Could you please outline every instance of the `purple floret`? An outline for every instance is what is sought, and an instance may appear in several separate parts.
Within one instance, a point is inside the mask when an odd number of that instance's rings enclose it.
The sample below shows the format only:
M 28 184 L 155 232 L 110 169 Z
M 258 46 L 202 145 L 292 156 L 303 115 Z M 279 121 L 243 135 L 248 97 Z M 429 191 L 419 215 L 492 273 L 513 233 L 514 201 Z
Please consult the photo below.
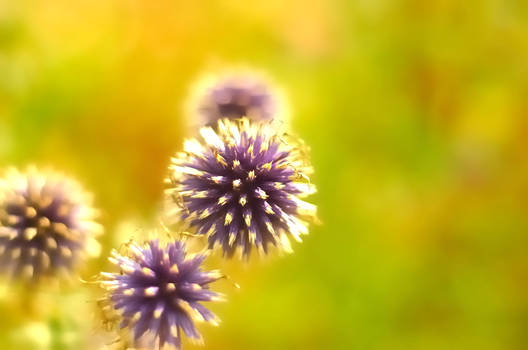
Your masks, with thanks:
M 236 119 L 247 117 L 252 120 L 263 121 L 268 121 L 274 118 L 277 114 L 278 104 L 276 95 L 265 82 L 252 75 L 238 76 L 233 75 L 218 80 L 210 86 L 204 88 L 198 101 L 197 112 L 203 121 L 203 125 L 215 125 L 217 121 L 223 118 Z
M 215 315 L 202 305 L 201 302 L 220 300 L 222 296 L 208 289 L 209 284 L 223 277 L 218 271 L 202 271 L 201 266 L 206 254 L 186 255 L 184 242 L 176 241 L 163 246 L 158 240 L 148 241 L 143 247 L 133 243 L 129 246 L 130 254 L 123 256 L 114 251 L 110 260 L 121 269 L 122 274 L 102 273 L 102 284 L 109 292 L 108 298 L 113 305 L 114 309 L 119 310 L 122 316 L 121 328 L 131 331 L 135 344 L 145 339 L 161 348 L 166 344 L 177 348 L 181 348 L 181 329 L 188 337 L 200 340 L 201 337 L 194 325 L 194 321 L 206 321 L 216 325 L 218 321 Z
M 54 173 L 38 171 L 31 167 L 26 173 L 20 173 L 15 169 L 11 169 L 4 178 L 0 180 L 0 265 L 3 272 L 13 277 L 35 282 L 45 277 L 51 277 L 58 274 L 71 272 L 82 258 L 87 255 L 90 246 L 98 245 L 94 237 L 102 231 L 101 226 L 93 221 L 96 212 L 90 207 L 91 197 L 84 193 L 78 184 L 69 179 Z
M 249 256 L 253 245 L 267 253 L 269 245 L 279 245 L 286 250 L 290 249 L 288 235 L 300 241 L 300 235 L 308 233 L 305 220 L 315 217 L 315 207 L 299 198 L 314 192 L 314 187 L 307 183 L 298 182 L 309 169 L 297 148 L 284 142 L 268 124 L 252 123 L 246 119 L 234 120 L 222 119 L 215 129 L 203 128 L 201 132 L 205 142 L 201 144 L 197 140 L 186 142 L 185 152 L 173 159 L 173 163 L 170 181 L 172 187 L 168 190 L 169 198 L 182 208 L 179 212 L 180 218 L 196 229 L 197 234 L 208 236 L 210 248 L 218 244 L 222 247 L 224 254 L 231 257 L 238 248 L 244 256 Z

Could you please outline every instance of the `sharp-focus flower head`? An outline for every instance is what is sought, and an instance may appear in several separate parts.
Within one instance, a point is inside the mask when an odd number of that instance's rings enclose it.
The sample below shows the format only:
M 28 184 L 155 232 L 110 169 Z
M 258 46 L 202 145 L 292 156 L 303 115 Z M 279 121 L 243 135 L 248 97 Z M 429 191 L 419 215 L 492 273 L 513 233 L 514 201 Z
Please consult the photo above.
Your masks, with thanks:
M 217 244 L 221 245 L 225 255 L 230 256 L 237 250 L 248 258 L 253 245 L 266 253 L 270 244 L 280 246 L 286 251 L 291 251 L 289 236 L 300 241 L 300 235 L 308 233 L 307 221 L 315 218 L 316 210 L 315 206 L 300 199 L 314 192 L 315 188 L 309 182 L 306 175 L 312 172 L 302 148 L 293 140 L 288 142 L 267 123 L 253 123 L 244 118 L 239 120 L 224 119 L 219 121 L 215 129 L 206 126 L 200 130 L 203 142 L 196 139 L 186 140 L 183 151 L 173 158 L 168 181 L 170 187 L 167 191 L 167 199 L 175 205 L 167 214 L 169 218 L 182 219 L 188 224 L 196 229 L 197 234 L 208 236 L 210 249 Z
M 222 118 L 237 119 L 244 117 L 257 121 L 284 120 L 285 111 L 284 100 L 278 89 L 273 87 L 264 77 L 253 72 L 233 72 L 222 75 L 203 79 L 195 87 L 188 114 L 194 119 L 190 123 L 198 127 L 213 126 Z
M 203 271 L 200 267 L 207 254 L 187 255 L 184 243 L 180 241 L 174 241 L 165 245 L 156 240 L 151 240 L 141 246 L 133 242 L 127 245 L 127 252 L 123 254 L 113 251 L 110 261 L 120 269 L 120 273 L 101 273 L 101 285 L 108 291 L 107 300 L 113 309 L 119 311 L 121 320 L 120 328 L 131 332 L 134 344 L 148 344 L 152 346 L 175 348 L 181 348 L 181 330 L 190 338 L 202 340 L 194 325 L 194 321 L 207 321 L 217 326 L 218 320 L 215 315 L 202 305 L 201 302 L 222 300 L 221 295 L 208 289 L 209 284 L 224 276 L 218 271 Z
M 31 166 L 26 172 L 22 173 L 11 167 L 0 181 L 0 270 L 9 276 L 35 282 L 43 278 L 71 272 L 88 255 L 96 255 L 99 247 L 95 237 L 102 232 L 102 227 L 93 220 L 97 214 L 91 204 L 91 196 L 84 191 L 78 183 L 71 179 L 50 171 L 40 171 Z

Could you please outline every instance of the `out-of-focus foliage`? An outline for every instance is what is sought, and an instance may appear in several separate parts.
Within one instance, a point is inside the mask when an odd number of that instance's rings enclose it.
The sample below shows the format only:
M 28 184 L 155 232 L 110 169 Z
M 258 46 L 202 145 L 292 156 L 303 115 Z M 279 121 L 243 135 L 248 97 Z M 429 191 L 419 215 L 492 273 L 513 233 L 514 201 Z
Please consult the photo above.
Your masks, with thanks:
M 193 81 L 203 73 L 241 64 L 267 71 L 287 91 L 294 129 L 311 147 L 318 193 L 313 201 L 319 205 L 323 225 L 314 228 L 303 244 L 295 245 L 295 254 L 280 258 L 254 259 L 247 265 L 214 258 L 208 263 L 224 270 L 243 287 L 238 292 L 227 282 L 218 282 L 218 288 L 228 294 L 228 302 L 210 308 L 224 320 L 219 328 L 200 327 L 208 349 L 525 349 L 528 345 L 528 152 L 528 6 L 524 1 L 492 0 L 401 0 L 315 0 L 211 1 L 67 0 L 32 1 L 0 0 L 0 165 L 47 164 L 77 177 L 96 197 L 106 228 L 102 257 L 89 265 L 82 274 L 85 279 L 109 266 L 104 257 L 110 249 L 156 222 L 170 155 L 181 148 L 184 130 L 184 102 Z M 97 331 L 96 287 L 75 282 L 61 291 L 23 294 L 4 284 L 0 294 L 0 347 L 7 349 L 96 349 L 113 339 Z

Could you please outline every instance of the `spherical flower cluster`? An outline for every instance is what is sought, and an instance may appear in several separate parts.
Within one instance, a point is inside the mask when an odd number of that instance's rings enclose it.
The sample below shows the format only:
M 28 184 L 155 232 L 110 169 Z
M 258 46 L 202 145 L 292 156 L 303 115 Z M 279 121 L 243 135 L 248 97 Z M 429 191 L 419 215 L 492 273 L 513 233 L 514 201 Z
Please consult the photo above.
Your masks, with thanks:
M 206 256 L 205 254 L 190 255 L 186 253 L 184 242 L 174 241 L 165 245 L 156 240 L 151 240 L 141 246 L 131 242 L 127 247 L 127 252 L 123 254 L 113 251 L 110 261 L 120 269 L 119 273 L 101 273 L 101 284 L 107 291 L 107 299 L 111 306 L 122 314 L 120 327 L 131 331 L 134 344 L 144 343 L 151 346 L 181 348 L 181 329 L 186 336 L 201 341 L 201 337 L 194 325 L 194 321 L 207 321 L 214 325 L 218 325 L 218 320 L 214 314 L 201 304 L 201 302 L 222 300 L 221 295 L 208 289 L 209 284 L 224 276 L 217 271 L 202 271 L 201 265 Z
M 91 207 L 91 196 L 84 192 L 77 182 L 56 173 L 39 171 L 35 168 L 29 168 L 24 174 L 13 168 L 7 171 L 5 177 L 0 180 L 0 270 L 9 276 L 35 282 L 45 277 L 70 273 L 85 256 L 98 254 L 98 244 L 95 238 L 103 230 L 94 220 L 98 212 Z
M 200 130 L 203 141 L 192 139 L 185 142 L 184 151 L 173 158 L 169 178 L 168 199 L 174 206 L 173 215 L 195 228 L 198 235 L 207 235 L 210 249 L 219 243 L 227 256 L 232 256 L 236 250 L 248 257 L 254 245 L 261 251 L 267 252 L 269 244 L 280 246 L 287 251 L 291 251 L 289 236 L 299 241 L 302 234 L 308 233 L 307 222 L 316 217 L 316 206 L 300 199 L 316 191 L 315 187 L 306 180 L 311 169 L 301 148 L 293 141 L 287 143 L 277 131 L 268 123 L 254 123 L 245 118 L 237 120 L 221 119 L 214 129 L 206 126 Z
M 284 112 L 285 107 L 280 96 L 280 93 L 262 78 L 253 73 L 235 73 L 203 80 L 198 84 L 191 102 L 191 110 L 190 114 L 194 120 L 191 122 L 199 127 L 216 125 L 217 121 L 222 118 L 237 119 L 245 117 L 255 121 L 269 121 L 275 119 L 283 119 Z

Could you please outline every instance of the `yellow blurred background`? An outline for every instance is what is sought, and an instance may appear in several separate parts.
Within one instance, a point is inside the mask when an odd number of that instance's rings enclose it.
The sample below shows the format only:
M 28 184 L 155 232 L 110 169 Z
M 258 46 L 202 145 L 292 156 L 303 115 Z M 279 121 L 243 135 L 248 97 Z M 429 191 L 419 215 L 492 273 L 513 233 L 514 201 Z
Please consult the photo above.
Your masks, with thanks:
M 200 326 L 207 349 L 527 349 L 528 341 L 528 2 L 503 0 L 365 0 L 153 1 L 131 0 L 0 0 L 0 166 L 49 165 L 75 176 L 94 194 L 106 229 L 103 254 L 83 272 L 83 279 L 109 267 L 104 256 L 120 242 L 155 224 L 163 191 L 162 181 L 171 155 L 180 149 L 185 132 L 184 106 L 191 84 L 204 73 L 242 64 L 268 73 L 284 90 L 289 100 L 293 130 L 311 146 L 318 194 L 311 199 L 319 207 L 322 225 L 315 226 L 302 244 L 295 244 L 293 255 L 252 260 L 249 264 L 212 258 L 210 265 L 226 271 L 242 286 L 238 291 L 224 281 L 216 287 L 228 295 L 228 303 L 210 306 L 222 320 L 220 327 Z M 99 332 L 95 305 L 98 289 L 78 283 L 58 293 L 36 296 L 48 310 L 37 316 L 28 313 L 7 284 L 0 287 L 0 346 L 4 349 L 97 349 L 113 339 Z M 185 342 L 185 349 L 200 348 Z

